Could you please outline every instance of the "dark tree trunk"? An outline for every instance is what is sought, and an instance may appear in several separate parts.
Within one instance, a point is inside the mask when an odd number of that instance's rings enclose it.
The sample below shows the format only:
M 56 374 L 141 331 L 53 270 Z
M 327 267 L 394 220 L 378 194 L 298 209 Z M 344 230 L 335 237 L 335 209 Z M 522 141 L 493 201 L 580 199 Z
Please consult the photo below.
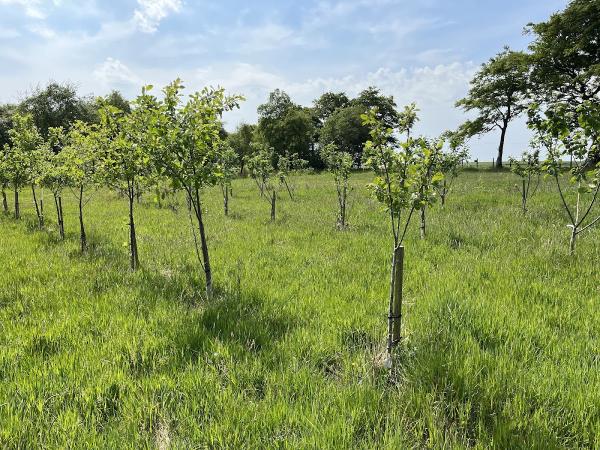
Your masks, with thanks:
M 85 252 L 87 248 L 87 238 L 83 218 L 83 202 L 84 188 L 81 184 L 79 192 L 80 192 L 79 197 L 79 217 L 80 231 L 80 235 L 81 253 Z
M 441 196 L 441 203 L 442 207 L 445 206 L 445 202 L 447 193 L 447 182 L 445 178 L 444 178 Z
M 498 149 L 498 153 L 496 161 L 496 168 L 501 169 L 502 167 L 502 161 L 504 149 L 505 141 L 506 134 L 508 126 L 508 120 L 504 120 L 502 129 L 501 130 L 501 136 L 499 145 Z
M 6 186 L 5 184 L 2 188 L 2 195 L 3 207 L 3 211 L 6 213 L 8 213 L 8 202 L 6 192 Z
M 393 348 L 397 345 L 401 338 L 402 306 L 403 270 L 404 250 L 404 246 L 398 246 L 394 248 L 391 273 L 390 297 L 388 319 L 388 334 L 387 351 L 390 358 Z
M 228 207 L 229 201 L 229 190 L 228 186 L 225 185 L 223 188 L 224 204 L 224 212 L 225 216 L 228 216 L 228 211 L 229 211 Z
M 276 217 L 276 200 L 277 198 L 275 190 L 272 194 L 271 199 L 271 221 L 275 221 Z
M 346 225 L 346 204 L 347 192 L 347 188 L 344 184 L 344 186 L 342 190 L 342 196 L 340 204 L 340 227 L 345 229 Z
M 57 222 L 59 230 L 59 232 L 61 240 L 65 240 L 64 223 L 63 218 L 62 203 L 61 196 L 58 194 L 54 194 L 55 205 L 57 213 Z
M 32 184 L 31 186 L 33 199 L 35 207 L 39 225 L 40 228 L 43 228 L 44 224 L 43 214 L 40 209 L 39 204 L 37 200 L 36 189 L 35 191 L 35 186 Z
M 210 263 L 209 253 L 203 219 L 202 214 L 202 208 L 199 193 L 199 189 L 195 187 L 195 211 L 197 219 L 201 241 L 201 249 L 203 258 L 206 283 L 206 293 L 208 298 L 212 298 L 213 289 L 212 282 L 212 275 Z
M 134 201 L 136 197 L 136 190 L 133 183 L 131 183 L 128 190 L 129 210 L 129 217 L 130 239 L 130 265 L 132 270 L 134 271 L 138 269 L 140 264 L 139 262 L 137 240 L 134 217 Z
M 425 239 L 426 231 L 426 208 L 427 207 L 423 206 L 420 213 L 420 237 L 421 239 Z
M 14 193 L 15 209 L 15 219 L 20 219 L 20 209 L 19 196 L 19 192 L 18 188 L 15 187 Z

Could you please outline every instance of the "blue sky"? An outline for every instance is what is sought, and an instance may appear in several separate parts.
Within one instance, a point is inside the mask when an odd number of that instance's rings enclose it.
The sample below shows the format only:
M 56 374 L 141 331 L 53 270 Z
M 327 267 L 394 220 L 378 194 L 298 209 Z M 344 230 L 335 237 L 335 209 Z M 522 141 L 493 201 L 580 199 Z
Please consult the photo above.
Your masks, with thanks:
M 344 91 L 352 96 L 371 84 L 394 96 L 400 106 L 416 100 L 422 112 L 418 132 L 432 136 L 457 125 L 467 117 L 453 107 L 454 102 L 467 92 L 469 79 L 480 64 L 508 45 L 515 49 L 525 49 L 530 38 L 522 33 L 527 22 L 543 20 L 566 5 L 567 0 L 349 0 L 257 0 L 253 1 L 155 0 L 102 1 L 98 0 L 0 0 L 0 101 L 16 101 L 34 86 L 53 80 L 75 82 L 82 92 L 100 95 L 117 88 L 131 98 L 137 94 L 142 84 L 164 85 L 180 76 L 189 89 L 199 89 L 205 85 L 220 85 L 247 98 L 240 110 L 226 117 L 229 130 L 241 121 L 256 121 L 256 108 L 274 88 L 285 89 L 297 103 L 309 105 L 315 97 L 328 90 Z M 507 153 L 517 155 L 523 151 L 529 139 L 524 125 L 521 121 L 508 130 Z M 498 137 L 490 136 L 472 142 L 473 157 L 492 159 Z

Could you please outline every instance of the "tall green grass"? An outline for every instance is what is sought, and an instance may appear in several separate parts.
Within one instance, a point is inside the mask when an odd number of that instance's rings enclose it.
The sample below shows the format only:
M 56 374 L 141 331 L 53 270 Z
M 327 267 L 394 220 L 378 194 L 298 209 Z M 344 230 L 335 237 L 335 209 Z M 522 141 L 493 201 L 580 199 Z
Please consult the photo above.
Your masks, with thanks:
M 98 192 L 85 211 L 91 246 L 87 255 L 79 255 L 76 204 L 69 198 L 65 206 L 67 241 L 61 242 L 52 220 L 54 212 L 46 204 L 47 230 L 38 231 L 30 199 L 24 196 L 24 219 L 18 222 L 7 216 L 0 217 L 0 448 L 500 448 L 599 448 L 600 440 L 600 233 L 596 229 L 581 237 L 576 256 L 568 257 L 568 229 L 552 185 L 544 184 L 523 217 L 514 178 L 508 173 L 467 170 L 456 182 L 445 207 L 430 210 L 427 240 L 420 241 L 415 220 L 406 242 L 405 291 L 405 339 L 399 351 L 399 367 L 391 373 L 381 368 L 380 357 L 385 341 L 391 241 L 386 216 L 366 193 L 367 173 L 353 174 L 348 231 L 335 229 L 336 199 L 332 180 L 325 174 L 293 177 L 297 199 L 280 198 L 277 222 L 271 224 L 269 207 L 250 180 L 234 180 L 229 218 L 223 215 L 219 190 L 206 191 L 207 225 L 217 293 L 211 302 L 203 298 L 202 273 L 195 256 L 189 221 L 183 198 L 177 211 L 157 208 L 148 194 L 137 210 L 141 271 L 128 271 L 127 204 L 110 192 Z

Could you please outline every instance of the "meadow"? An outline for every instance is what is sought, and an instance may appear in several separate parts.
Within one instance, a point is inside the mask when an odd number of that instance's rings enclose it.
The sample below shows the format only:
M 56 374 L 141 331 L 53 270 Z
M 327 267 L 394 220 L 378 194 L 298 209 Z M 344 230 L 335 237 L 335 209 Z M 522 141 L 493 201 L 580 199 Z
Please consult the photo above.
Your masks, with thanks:
M 387 217 L 365 187 L 373 175 L 365 172 L 352 174 L 348 230 L 335 228 L 336 202 L 335 188 L 329 174 L 309 174 L 290 177 L 295 189 L 294 202 L 281 194 L 276 221 L 270 222 L 270 208 L 251 179 L 234 179 L 229 217 L 224 216 L 220 189 L 205 190 L 206 222 L 217 293 L 210 301 L 204 298 L 203 274 L 194 252 L 189 216 L 182 195 L 176 209 L 157 207 L 149 192 L 136 207 L 141 270 L 128 270 L 127 201 L 106 190 L 97 192 L 85 210 L 90 252 L 80 255 L 76 203 L 69 193 L 64 196 L 67 240 L 59 241 L 50 194 L 46 198 L 46 229 L 39 231 L 30 196 L 23 192 L 23 220 L 0 216 L 0 448 L 8 448 L 502 448 L 600 448 L 600 231 L 593 229 L 581 236 L 575 256 L 568 256 L 568 228 L 554 185 L 544 181 L 523 216 L 514 175 L 482 168 L 464 170 L 454 184 L 445 206 L 437 205 L 428 212 L 427 238 L 419 240 L 418 220 L 413 221 L 405 243 L 405 322 L 396 369 L 383 369 L 392 240 Z

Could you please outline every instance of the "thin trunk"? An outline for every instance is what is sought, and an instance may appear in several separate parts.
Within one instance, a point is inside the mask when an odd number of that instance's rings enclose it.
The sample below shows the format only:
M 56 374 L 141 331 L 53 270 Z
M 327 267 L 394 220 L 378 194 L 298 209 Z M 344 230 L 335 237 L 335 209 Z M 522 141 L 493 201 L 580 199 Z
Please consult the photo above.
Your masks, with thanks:
M 128 195 L 129 203 L 129 216 L 130 238 L 130 261 L 131 269 L 134 271 L 138 269 L 140 264 L 139 262 L 137 241 L 134 218 L 134 207 L 135 191 L 133 183 L 132 183 L 129 189 Z
M 228 211 L 229 211 L 228 207 L 229 199 L 229 190 L 227 186 L 225 185 L 223 189 L 224 201 L 224 212 L 225 216 L 228 216 Z
M 342 190 L 341 202 L 340 219 L 340 224 L 341 228 L 345 228 L 346 226 L 346 203 L 347 191 L 347 187 L 345 184 Z
M 506 135 L 508 124 L 508 120 L 504 120 L 502 129 L 501 130 L 501 136 L 499 145 L 498 149 L 498 153 L 496 161 L 496 168 L 499 168 L 498 169 L 502 168 L 502 161 Z
M 277 198 L 276 193 L 274 190 L 271 197 L 271 221 L 275 221 L 276 217 L 276 200 Z
M 570 255 L 573 255 L 575 251 L 576 240 L 577 234 L 577 228 L 573 226 L 570 239 L 569 250 Z
M 390 358 L 394 347 L 397 345 L 401 338 L 402 306 L 403 271 L 404 247 L 401 245 L 394 248 L 392 263 L 391 277 L 389 310 L 388 319 L 388 334 L 387 351 Z
M 61 197 L 60 195 L 55 193 L 54 195 L 55 205 L 57 213 L 57 223 L 61 240 L 65 240 L 64 223 L 63 219 L 62 202 Z
M 6 190 L 6 186 L 3 186 L 2 189 L 2 193 L 3 209 L 5 213 L 8 213 L 8 202 L 6 193 L 5 188 Z
M 33 184 L 31 186 L 33 199 L 35 207 L 39 225 L 40 228 L 43 228 L 44 223 L 43 216 L 39 207 L 35 187 Z
M 19 191 L 17 187 L 16 186 L 14 191 L 15 211 L 15 219 L 20 219 L 20 210 L 19 195 Z
M 444 177 L 443 185 L 442 189 L 441 202 L 442 207 L 445 206 L 445 203 L 447 191 L 447 182 L 445 178 Z
M 84 188 L 81 184 L 79 191 L 79 215 L 80 231 L 80 235 L 81 253 L 85 252 L 87 248 L 87 238 L 83 218 L 83 202 Z
M 527 201 L 527 195 L 526 182 L 523 178 L 522 183 L 522 203 L 523 213 L 524 215 L 527 211 L 526 205 Z
M 424 205 L 421 210 L 420 217 L 420 235 L 421 239 L 425 239 L 426 231 L 426 208 Z
M 212 275 L 210 263 L 209 254 L 203 219 L 202 216 L 202 210 L 199 193 L 199 189 L 195 187 L 195 203 L 196 201 L 195 210 L 200 234 L 201 242 L 201 247 L 204 265 L 204 268 L 206 280 L 206 292 L 208 299 L 212 298 Z

